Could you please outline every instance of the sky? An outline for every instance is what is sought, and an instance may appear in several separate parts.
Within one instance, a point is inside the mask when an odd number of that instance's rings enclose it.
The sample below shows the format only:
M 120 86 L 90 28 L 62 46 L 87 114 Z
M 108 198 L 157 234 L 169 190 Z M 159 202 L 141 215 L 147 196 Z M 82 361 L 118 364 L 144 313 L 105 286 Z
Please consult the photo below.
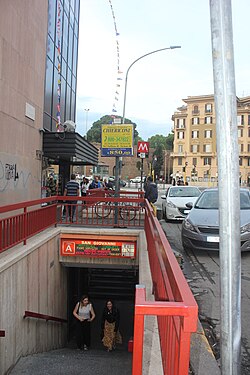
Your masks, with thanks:
M 153 135 L 160 134 L 167 136 L 171 131 L 173 124 L 171 117 L 178 107 L 183 105 L 182 99 L 192 96 L 214 94 L 210 20 L 210 7 L 209 0 L 80 0 L 79 46 L 76 121 L 78 134 L 84 135 L 93 123 L 105 115 L 122 115 L 124 102 L 124 86 L 127 69 L 138 58 L 152 51 L 173 46 L 181 46 L 180 49 L 165 50 L 142 58 L 133 65 L 128 73 L 125 117 L 136 123 L 139 136 L 145 141 Z M 250 0 L 232 0 L 232 7 L 236 95 L 241 97 L 250 95 L 250 51 L 248 37 L 250 30 L 249 16 L 250 12 Z

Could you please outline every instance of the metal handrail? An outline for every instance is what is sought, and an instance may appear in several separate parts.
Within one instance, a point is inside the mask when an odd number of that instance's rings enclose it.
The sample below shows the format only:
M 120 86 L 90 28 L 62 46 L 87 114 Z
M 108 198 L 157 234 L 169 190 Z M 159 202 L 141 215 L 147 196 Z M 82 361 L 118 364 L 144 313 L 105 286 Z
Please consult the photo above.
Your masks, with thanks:
M 60 318 L 44 314 L 29 311 L 25 311 L 23 318 L 25 318 L 24 319 L 28 317 L 33 318 L 42 319 L 48 321 L 54 321 L 62 323 L 66 323 L 69 321 L 66 319 Z
M 53 196 L 48 198 L 43 198 L 31 201 L 28 201 L 0 207 L 0 214 L 2 214 L 0 220 L 0 253 L 18 244 L 22 243 L 26 245 L 28 239 L 38 233 L 48 228 L 62 224 L 62 211 L 59 210 L 64 206 L 68 206 L 71 201 L 75 201 L 76 197 L 57 196 Z M 121 191 L 119 197 L 107 197 L 107 189 L 94 189 L 85 197 L 77 197 L 77 202 L 77 207 L 82 209 L 82 203 L 86 202 L 86 206 L 94 206 L 100 199 L 103 201 L 109 201 L 117 204 L 122 203 L 134 204 L 138 203 L 138 207 L 143 201 L 143 192 L 136 191 L 138 192 Z M 93 221 L 93 207 L 90 213 L 91 219 L 86 222 L 79 220 L 75 223 L 82 226 L 85 224 L 92 225 L 97 225 Z M 138 220 L 137 226 L 141 224 L 141 220 Z
M 189 287 L 174 255 L 166 237 L 157 219 L 153 214 L 153 210 L 146 200 L 145 229 L 150 267 L 152 279 L 155 301 L 146 302 L 145 293 L 145 289 L 141 286 L 137 286 L 136 290 L 134 330 L 133 370 L 132 375 L 142 375 L 142 367 L 144 332 L 144 318 L 148 315 L 152 315 L 157 317 L 160 342 L 163 370 L 164 374 L 183 375 L 187 375 L 189 370 L 190 348 L 190 341 L 191 333 L 196 331 L 198 315 L 198 307 Z

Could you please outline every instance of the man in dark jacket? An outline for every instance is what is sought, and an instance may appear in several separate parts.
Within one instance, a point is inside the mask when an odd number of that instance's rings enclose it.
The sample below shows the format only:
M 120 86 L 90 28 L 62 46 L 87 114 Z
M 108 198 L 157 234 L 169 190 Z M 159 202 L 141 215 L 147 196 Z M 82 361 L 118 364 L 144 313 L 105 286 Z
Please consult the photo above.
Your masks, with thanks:
M 158 189 L 156 183 L 153 182 L 153 178 L 150 176 L 148 176 L 147 181 L 147 183 L 145 189 L 145 198 L 151 203 L 155 203 L 157 201 L 158 197 Z
M 64 196 L 75 197 L 77 197 L 79 196 L 80 187 L 79 184 L 76 180 L 76 178 L 75 174 L 71 174 L 71 180 L 66 184 L 64 192 Z M 67 204 L 69 219 L 72 223 L 73 221 L 73 220 L 76 208 L 77 201 L 77 198 L 76 199 L 76 200 L 66 201 Z

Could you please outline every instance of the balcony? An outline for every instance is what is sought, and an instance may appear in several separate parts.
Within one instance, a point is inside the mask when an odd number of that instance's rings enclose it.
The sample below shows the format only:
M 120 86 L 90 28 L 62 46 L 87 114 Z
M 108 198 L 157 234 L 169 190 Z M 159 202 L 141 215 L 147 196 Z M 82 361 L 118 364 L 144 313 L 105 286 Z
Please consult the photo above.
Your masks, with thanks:
M 185 124 L 178 124 L 177 126 L 176 124 L 176 129 L 186 129 L 186 128 Z

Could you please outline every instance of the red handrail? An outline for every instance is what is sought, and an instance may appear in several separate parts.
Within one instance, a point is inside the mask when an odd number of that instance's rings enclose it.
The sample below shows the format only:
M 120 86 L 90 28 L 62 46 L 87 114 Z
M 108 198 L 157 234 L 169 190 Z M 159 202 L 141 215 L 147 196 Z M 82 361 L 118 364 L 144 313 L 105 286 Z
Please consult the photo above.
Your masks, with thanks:
M 142 375 L 142 357 L 144 326 L 144 315 L 157 315 L 163 370 L 165 375 L 169 374 L 176 375 L 187 375 L 189 370 L 190 346 L 190 341 L 191 333 L 196 331 L 198 315 L 198 308 L 195 300 L 181 270 L 157 218 L 153 214 L 152 208 L 146 201 L 145 230 L 153 285 L 156 302 L 147 302 L 145 299 L 145 291 L 142 286 L 138 286 L 136 290 L 135 313 L 133 363 L 133 375 Z
M 54 321 L 62 323 L 66 323 L 69 322 L 65 319 L 52 316 L 44 314 L 29 311 L 25 311 L 23 318 L 29 317 L 33 318 L 42 319 L 48 321 Z
M 68 216 L 71 206 L 71 201 L 75 201 L 76 197 L 54 196 L 52 197 L 19 203 L 0 207 L 0 214 L 2 214 L 0 220 L 0 253 L 20 243 L 26 244 L 27 239 L 48 228 L 60 224 L 71 224 Z M 143 192 L 129 192 L 121 191 L 119 197 L 109 196 L 114 192 L 104 189 L 94 189 L 89 191 L 88 197 L 77 197 L 77 203 L 75 206 L 76 212 L 75 225 L 88 226 L 133 227 L 143 227 L 143 214 L 141 205 L 144 201 L 143 197 Z M 123 210 L 130 211 L 135 214 L 134 220 L 129 220 L 129 215 L 124 219 L 125 214 L 115 222 L 115 209 L 122 206 Z M 103 209 L 107 206 L 110 212 L 108 220 L 102 215 L 97 216 L 95 206 L 100 200 L 104 202 Z M 62 206 L 65 206 L 67 210 L 66 214 L 67 218 L 63 217 Z M 124 204 L 128 205 L 124 210 Z
M 147 302 L 139 290 L 136 290 L 135 323 L 133 371 L 133 375 L 141 375 L 144 322 L 144 315 L 157 315 L 161 350 L 164 374 L 179 375 L 184 375 L 188 374 L 190 350 L 190 336 L 196 329 L 198 310 L 197 305 L 163 231 L 149 203 L 142 198 L 143 192 L 122 192 L 119 197 L 107 197 L 107 191 L 100 188 L 98 192 L 93 190 L 88 197 L 77 197 L 78 202 L 76 206 L 77 213 L 76 224 L 86 226 L 101 226 L 107 225 L 107 218 L 103 220 L 94 215 L 94 207 L 98 201 L 104 202 L 103 208 L 109 205 L 113 213 L 118 206 L 125 203 L 138 213 L 137 222 L 133 221 L 133 225 L 140 226 L 144 225 L 155 298 L 156 302 Z M 25 202 L 0 208 L 1 217 L 0 222 L 0 252 L 21 242 L 48 227 L 62 222 L 62 205 L 68 206 L 70 201 L 74 201 L 75 197 L 56 196 L 33 201 Z M 29 317 L 66 323 L 68 320 L 29 311 L 25 311 L 24 318 Z M 129 221 L 124 224 L 124 220 L 114 224 L 130 225 Z M 15 210 L 13 216 L 2 217 Z M 113 217 L 111 213 L 110 222 L 114 227 Z M 86 217 L 83 222 L 83 206 Z M 44 208 L 43 203 L 49 204 Z M 67 219 L 64 223 L 68 224 Z
M 4 330 L 0 330 L 0 337 L 5 337 L 5 331 Z

